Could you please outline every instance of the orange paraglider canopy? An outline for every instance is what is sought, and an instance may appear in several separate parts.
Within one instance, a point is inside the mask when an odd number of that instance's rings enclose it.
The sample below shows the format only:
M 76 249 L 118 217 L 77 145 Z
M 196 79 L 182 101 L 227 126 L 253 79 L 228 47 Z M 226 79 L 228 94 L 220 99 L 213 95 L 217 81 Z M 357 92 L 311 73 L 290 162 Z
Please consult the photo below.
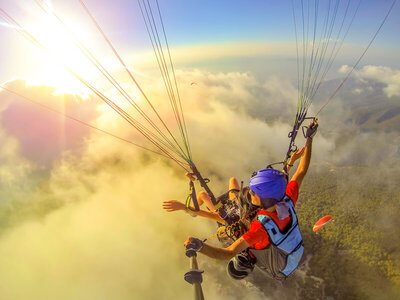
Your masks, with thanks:
M 313 227 L 313 231 L 315 232 L 321 228 L 322 227 L 329 223 L 329 222 L 334 221 L 333 217 L 329 215 L 326 215 L 317 221 Z

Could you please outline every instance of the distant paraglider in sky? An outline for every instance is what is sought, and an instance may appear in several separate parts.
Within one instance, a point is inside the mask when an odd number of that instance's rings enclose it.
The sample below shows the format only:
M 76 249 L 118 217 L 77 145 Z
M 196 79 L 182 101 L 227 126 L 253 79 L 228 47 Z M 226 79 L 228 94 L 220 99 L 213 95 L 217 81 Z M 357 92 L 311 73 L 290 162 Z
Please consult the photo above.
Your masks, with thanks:
M 323 227 L 332 221 L 334 221 L 333 217 L 329 215 L 326 215 L 317 221 L 313 227 L 313 231 L 316 232 L 321 228 Z

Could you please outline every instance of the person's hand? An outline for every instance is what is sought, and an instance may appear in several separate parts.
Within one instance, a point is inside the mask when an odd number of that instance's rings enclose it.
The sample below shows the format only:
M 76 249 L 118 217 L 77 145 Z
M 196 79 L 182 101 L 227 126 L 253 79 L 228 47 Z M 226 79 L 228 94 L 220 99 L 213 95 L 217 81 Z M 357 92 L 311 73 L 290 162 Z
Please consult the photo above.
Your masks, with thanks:
M 195 181 L 196 179 L 194 174 L 192 173 L 187 172 L 185 175 L 187 177 L 192 181 Z
M 203 246 L 203 241 L 200 240 L 200 239 L 192 237 L 190 237 L 185 241 L 184 245 L 186 249 L 186 256 L 190 257 L 195 256 L 197 252 L 201 250 Z
M 171 212 L 181 210 L 186 210 L 186 205 L 176 200 L 170 200 L 168 201 L 164 201 L 163 204 L 163 209 L 167 211 L 167 212 Z
M 299 159 L 300 158 L 301 158 L 305 150 L 305 147 L 301 148 L 303 149 L 297 149 L 292 155 L 290 160 L 290 164 L 293 165 L 293 163 Z
M 315 135 L 317 131 L 318 126 L 318 122 L 316 121 L 319 121 L 315 118 L 314 117 L 313 122 L 310 123 L 307 129 L 306 134 L 306 138 L 310 138 L 312 139 Z

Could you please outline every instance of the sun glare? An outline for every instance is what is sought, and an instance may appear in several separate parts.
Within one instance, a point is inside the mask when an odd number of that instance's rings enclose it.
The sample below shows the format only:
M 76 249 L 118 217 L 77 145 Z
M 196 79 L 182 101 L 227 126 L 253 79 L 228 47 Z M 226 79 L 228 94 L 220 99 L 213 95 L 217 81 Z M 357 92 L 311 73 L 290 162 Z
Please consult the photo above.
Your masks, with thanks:
M 95 80 L 99 74 L 95 68 L 85 56 L 79 48 L 75 37 L 76 31 L 67 29 L 53 17 L 49 16 L 25 28 L 47 49 L 44 54 L 34 58 L 40 60 L 40 70 L 36 70 L 36 76 L 33 80 L 45 84 L 50 85 L 56 88 L 58 93 L 78 93 L 87 92 L 87 88 L 75 77 L 66 69 L 69 69 L 88 81 Z M 79 26 L 79 32 L 81 36 L 86 33 L 83 28 Z M 84 45 L 88 47 L 86 38 Z
M 47 85 L 55 88 L 55 94 L 70 93 L 86 96 L 92 92 L 81 80 L 93 86 L 108 96 L 119 99 L 113 89 L 113 84 L 108 81 L 104 70 L 98 70 L 103 67 L 118 79 L 118 84 L 122 84 L 119 77 L 126 76 L 124 69 L 115 57 L 110 49 L 106 44 L 104 39 L 84 12 L 78 9 L 72 9 L 60 6 L 54 12 L 50 1 L 46 4 L 45 0 L 35 0 L 36 5 L 28 5 L 24 2 L 22 6 L 24 12 L 10 21 L 0 25 L 15 29 L 22 33 L 9 49 L 15 49 L 12 54 L 17 60 L 12 66 L 15 78 L 24 78 L 29 85 Z M 131 72 L 137 74 L 135 70 L 128 68 Z M 22 37 L 27 37 L 32 43 Z M 145 77 L 141 73 L 139 76 Z

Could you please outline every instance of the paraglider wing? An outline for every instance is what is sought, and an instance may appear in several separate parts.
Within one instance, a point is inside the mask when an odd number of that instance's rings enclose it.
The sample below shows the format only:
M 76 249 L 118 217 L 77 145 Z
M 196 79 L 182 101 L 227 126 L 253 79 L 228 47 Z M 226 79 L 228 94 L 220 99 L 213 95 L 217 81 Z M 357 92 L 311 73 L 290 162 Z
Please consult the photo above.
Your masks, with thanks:
M 327 224 L 334 220 L 331 215 L 326 215 L 317 221 L 313 227 L 313 231 L 315 232 Z

